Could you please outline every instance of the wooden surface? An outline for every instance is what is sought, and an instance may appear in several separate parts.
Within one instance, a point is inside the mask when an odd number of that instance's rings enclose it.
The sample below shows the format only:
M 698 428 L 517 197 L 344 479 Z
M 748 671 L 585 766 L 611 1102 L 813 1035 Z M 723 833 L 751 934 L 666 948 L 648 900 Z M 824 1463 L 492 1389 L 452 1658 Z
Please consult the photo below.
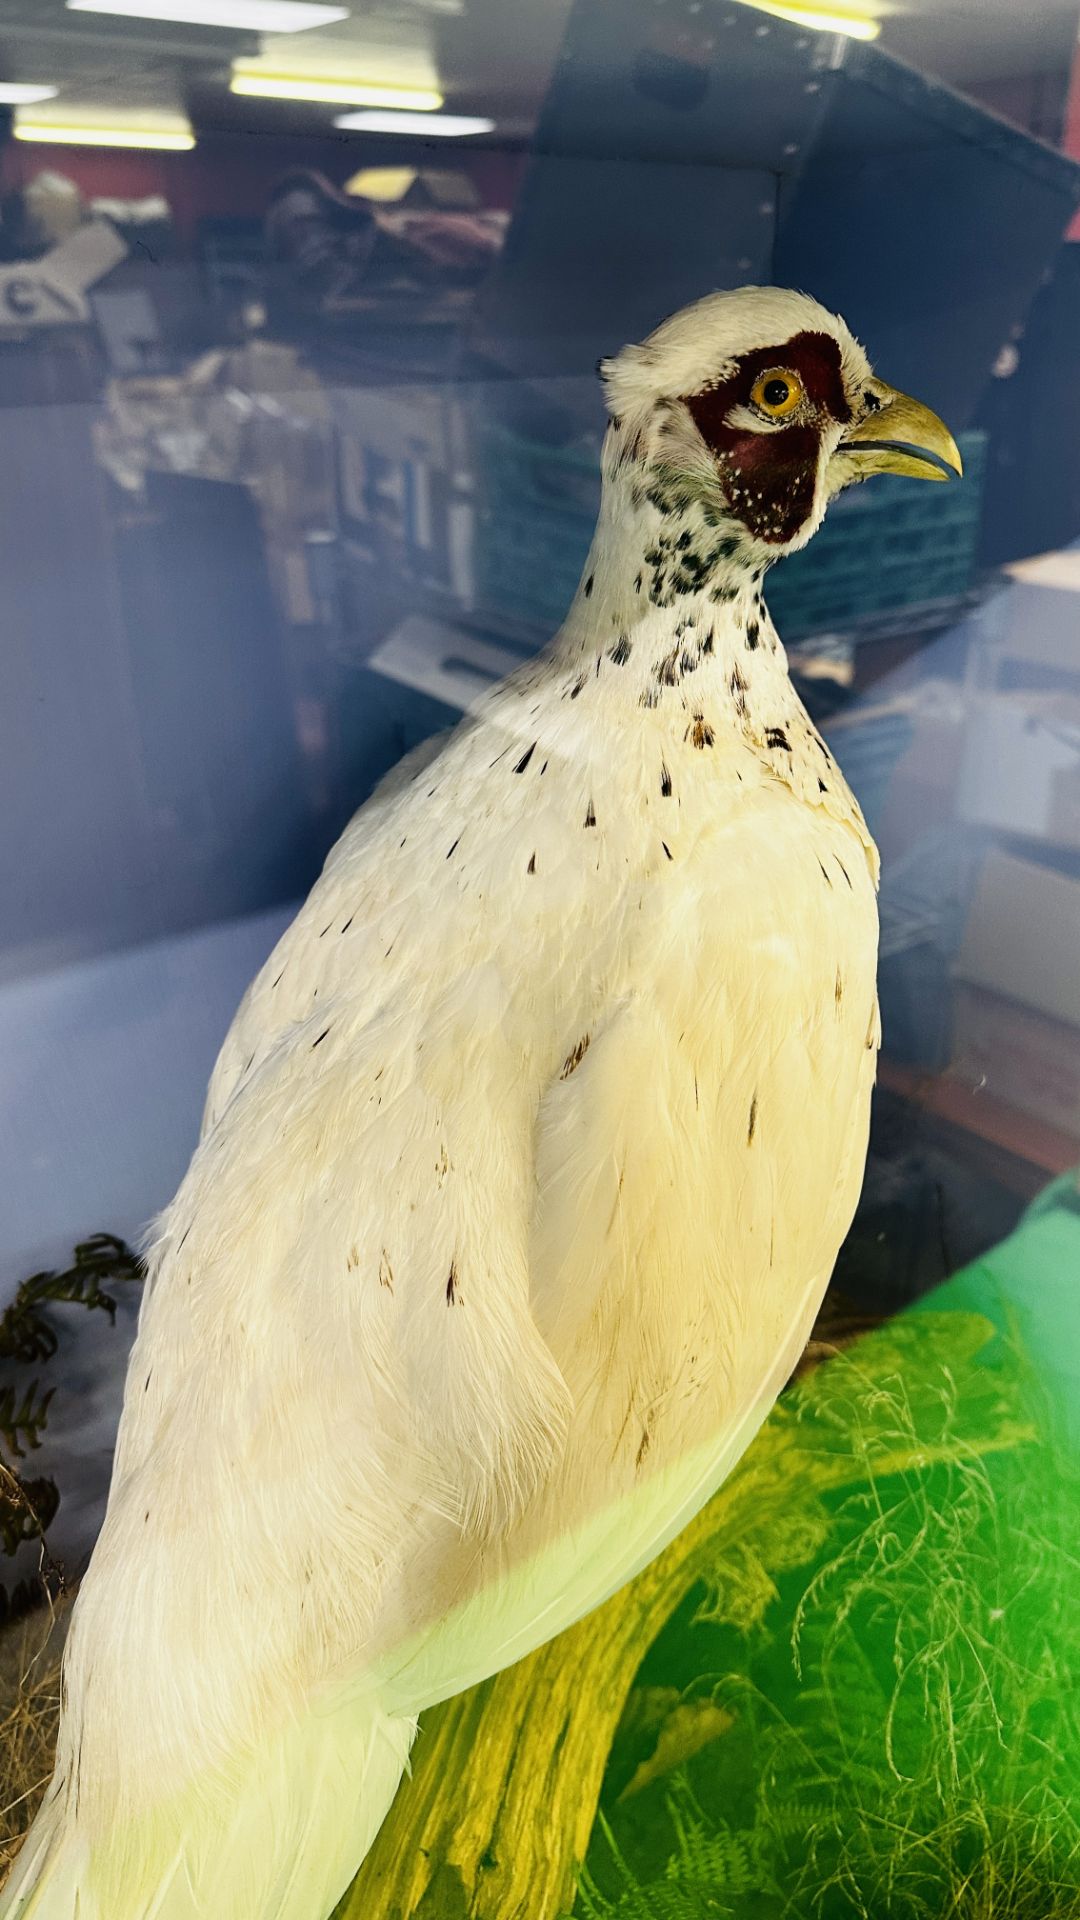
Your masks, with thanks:
M 882 1090 L 917 1108 L 931 1130 L 968 1161 L 1023 1197 L 1034 1197 L 1046 1184 L 1048 1177 L 1056 1177 L 1080 1164 L 1080 1140 L 945 1073 L 922 1070 L 882 1057 L 879 1068 L 879 1084 Z

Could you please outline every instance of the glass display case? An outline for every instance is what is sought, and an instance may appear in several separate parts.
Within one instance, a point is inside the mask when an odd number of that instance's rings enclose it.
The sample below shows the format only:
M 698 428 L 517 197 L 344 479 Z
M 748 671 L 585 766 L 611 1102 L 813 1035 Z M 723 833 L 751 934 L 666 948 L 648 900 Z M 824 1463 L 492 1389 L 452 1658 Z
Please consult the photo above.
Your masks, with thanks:
M 1079 0 L 836 0 L 383 0 L 329 7 L 258 0 L 0 0 L 0 1586 L 6 1678 L 0 1734 L 4 1861 L 13 1857 L 53 1765 L 60 1644 L 103 1517 L 152 1224 L 169 1205 L 197 1144 L 209 1079 L 239 1001 L 293 920 L 345 825 L 402 758 L 482 709 L 498 683 L 539 657 L 584 592 L 610 424 L 598 368 L 703 295 L 754 287 L 799 289 L 847 322 L 879 376 L 947 423 L 964 471 L 938 487 L 890 471 L 838 494 L 816 536 L 756 578 L 810 723 L 845 776 L 880 855 L 878 988 L 882 1037 L 862 1194 L 808 1348 L 759 1436 L 710 1501 L 620 1590 L 518 1663 L 424 1711 L 413 1765 L 339 1914 L 579 1920 L 953 1915 L 1048 1920 L 1080 1913 L 1076 1428 L 1080 1370 L 1080 12 Z M 292 1892 L 269 1914 L 325 1920 L 333 1900 Z

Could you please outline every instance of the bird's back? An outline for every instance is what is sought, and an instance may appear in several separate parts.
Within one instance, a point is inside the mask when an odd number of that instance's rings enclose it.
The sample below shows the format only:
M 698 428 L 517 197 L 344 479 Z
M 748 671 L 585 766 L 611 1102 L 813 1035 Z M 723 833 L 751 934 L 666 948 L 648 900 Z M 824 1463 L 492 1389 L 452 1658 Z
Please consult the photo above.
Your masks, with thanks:
M 158 1232 L 126 1392 L 108 1511 L 67 1642 L 56 1777 L 0 1909 L 5 1920 L 322 1920 L 383 1819 L 419 1710 L 544 1641 L 634 1573 L 705 1500 L 746 1444 L 796 1361 L 854 1208 L 864 1161 L 876 1050 L 876 855 L 852 797 L 794 693 L 760 587 L 767 566 L 811 538 L 835 492 L 874 471 L 940 479 L 960 458 L 937 416 L 879 380 L 845 324 L 802 294 L 748 287 L 699 302 L 602 367 L 609 404 L 600 521 L 577 595 L 552 648 L 493 693 L 436 758 L 376 797 L 334 848 L 322 878 L 245 998 L 214 1073 L 199 1151 Z

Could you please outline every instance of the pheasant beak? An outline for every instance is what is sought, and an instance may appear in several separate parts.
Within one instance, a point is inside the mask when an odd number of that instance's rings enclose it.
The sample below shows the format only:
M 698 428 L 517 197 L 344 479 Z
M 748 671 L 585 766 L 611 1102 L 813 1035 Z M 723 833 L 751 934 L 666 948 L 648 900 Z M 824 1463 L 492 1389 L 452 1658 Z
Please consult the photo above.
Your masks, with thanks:
M 961 455 L 954 439 L 942 420 L 927 406 L 900 391 L 876 381 L 875 391 L 881 405 L 846 433 L 829 462 L 828 475 L 832 492 L 877 473 L 897 474 L 938 482 L 963 474 Z

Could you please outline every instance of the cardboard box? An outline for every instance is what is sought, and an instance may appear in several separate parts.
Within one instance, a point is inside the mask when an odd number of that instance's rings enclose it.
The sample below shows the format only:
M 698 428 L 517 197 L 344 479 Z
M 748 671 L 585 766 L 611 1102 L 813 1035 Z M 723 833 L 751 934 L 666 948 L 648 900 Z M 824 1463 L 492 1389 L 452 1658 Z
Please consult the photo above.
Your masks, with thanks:
M 978 877 L 954 971 L 961 980 L 1018 1002 L 1072 1028 L 1080 1029 L 1080 881 L 1038 864 L 992 848 Z
M 1080 693 L 1016 690 L 979 694 L 973 699 L 966 729 L 958 802 L 961 817 L 972 823 L 1064 848 L 1080 847 L 1080 812 L 1076 798 L 1080 777 Z
M 970 1088 L 977 1089 L 1077 1138 L 1080 1155 L 1080 1027 L 1056 1020 L 982 987 L 958 982 L 953 1005 L 953 1041 L 950 1073 Z
M 976 885 L 955 967 L 950 1072 L 966 1084 L 1080 1139 L 1080 881 L 1038 864 L 994 849 L 987 855 Z
M 982 685 L 989 684 L 986 673 L 1000 670 L 1006 661 L 1023 662 L 1030 668 L 1044 667 L 1080 675 L 1080 548 L 1067 548 L 1020 561 L 1006 569 L 1012 584 L 989 604 L 985 626 L 989 628 L 990 650 L 983 662 L 972 662 L 982 675 Z

